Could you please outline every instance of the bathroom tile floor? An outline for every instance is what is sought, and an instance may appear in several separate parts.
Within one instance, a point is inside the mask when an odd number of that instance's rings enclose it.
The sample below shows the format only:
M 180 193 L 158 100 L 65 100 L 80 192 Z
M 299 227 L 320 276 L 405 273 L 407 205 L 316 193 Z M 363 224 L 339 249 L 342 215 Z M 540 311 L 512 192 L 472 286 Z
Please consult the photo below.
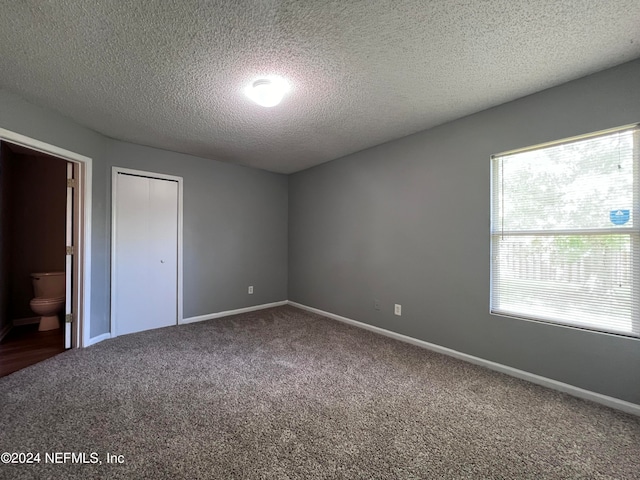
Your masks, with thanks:
M 64 340 L 62 328 L 43 332 L 38 331 L 38 324 L 32 324 L 14 327 L 0 344 L 0 377 L 2 377 L 33 364 L 37 363 L 60 353 L 64 351 Z

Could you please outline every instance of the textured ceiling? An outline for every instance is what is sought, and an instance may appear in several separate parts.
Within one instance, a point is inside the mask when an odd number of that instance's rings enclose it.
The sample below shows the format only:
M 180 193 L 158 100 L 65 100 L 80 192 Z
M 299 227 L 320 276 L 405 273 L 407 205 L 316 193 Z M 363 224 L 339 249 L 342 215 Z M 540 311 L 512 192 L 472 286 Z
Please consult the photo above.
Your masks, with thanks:
M 109 137 L 285 173 L 297 171 L 640 57 L 640 0 L 370 0 L 366 1 L 274 0 L 161 0 L 133 1 L 111 0 L 0 0 L 0 86 L 40 105 L 50 107 Z M 280 105 L 269 109 L 252 104 L 243 94 L 243 87 L 263 74 L 277 74 L 289 79 L 292 89 Z

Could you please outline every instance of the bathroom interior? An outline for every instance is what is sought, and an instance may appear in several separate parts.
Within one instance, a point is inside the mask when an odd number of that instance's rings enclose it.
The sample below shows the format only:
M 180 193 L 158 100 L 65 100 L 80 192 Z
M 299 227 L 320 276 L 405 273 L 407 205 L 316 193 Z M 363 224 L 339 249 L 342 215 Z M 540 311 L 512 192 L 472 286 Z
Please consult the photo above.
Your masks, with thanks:
M 58 354 L 64 351 L 65 258 L 66 196 L 67 161 L 6 142 L 0 142 L 0 377 Z

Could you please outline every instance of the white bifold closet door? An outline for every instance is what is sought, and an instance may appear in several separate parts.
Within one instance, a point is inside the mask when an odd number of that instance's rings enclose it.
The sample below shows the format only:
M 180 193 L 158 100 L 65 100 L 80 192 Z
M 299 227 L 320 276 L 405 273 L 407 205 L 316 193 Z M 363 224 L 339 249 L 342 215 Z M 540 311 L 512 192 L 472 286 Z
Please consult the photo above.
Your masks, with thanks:
M 176 181 L 119 173 L 115 176 L 114 200 L 115 208 L 114 225 L 115 231 L 113 300 L 112 305 L 117 335 L 125 334 L 177 324 L 178 256 L 178 185 Z

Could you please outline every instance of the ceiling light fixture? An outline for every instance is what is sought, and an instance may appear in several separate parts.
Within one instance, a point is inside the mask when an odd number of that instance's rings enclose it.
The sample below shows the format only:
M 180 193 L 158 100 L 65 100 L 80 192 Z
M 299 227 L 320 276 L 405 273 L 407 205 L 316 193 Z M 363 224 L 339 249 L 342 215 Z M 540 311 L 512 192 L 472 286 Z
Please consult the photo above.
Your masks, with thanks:
M 245 89 L 245 93 L 251 100 L 264 107 L 272 107 L 278 105 L 281 101 L 286 93 L 290 89 L 288 84 L 283 78 L 273 76 L 271 77 L 262 78 L 255 81 Z

